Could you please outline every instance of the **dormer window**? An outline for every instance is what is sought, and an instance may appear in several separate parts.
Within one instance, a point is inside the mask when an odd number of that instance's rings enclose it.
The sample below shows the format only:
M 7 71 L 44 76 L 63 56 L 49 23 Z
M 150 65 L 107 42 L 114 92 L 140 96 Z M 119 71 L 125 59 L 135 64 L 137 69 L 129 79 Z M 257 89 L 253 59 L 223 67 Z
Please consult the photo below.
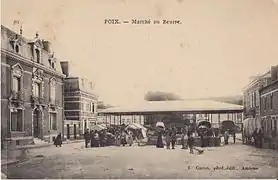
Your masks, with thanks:
M 12 49 L 17 53 L 21 52 L 20 51 L 21 42 L 18 35 L 16 35 L 10 42 L 12 46 Z
M 37 63 L 40 63 L 40 50 L 38 49 L 35 50 L 36 55 L 36 59 Z
M 55 70 L 56 69 L 55 64 L 56 66 L 56 59 L 54 55 L 54 53 L 51 53 L 53 54 L 49 57 L 48 61 L 49 63 L 49 67 Z

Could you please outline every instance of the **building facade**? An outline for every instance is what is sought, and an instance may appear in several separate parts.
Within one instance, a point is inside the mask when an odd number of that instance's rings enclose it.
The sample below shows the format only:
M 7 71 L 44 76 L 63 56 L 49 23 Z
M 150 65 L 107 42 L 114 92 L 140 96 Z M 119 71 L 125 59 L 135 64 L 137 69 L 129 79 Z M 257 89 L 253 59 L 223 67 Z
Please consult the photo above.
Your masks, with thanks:
M 272 132 L 275 131 L 278 135 L 277 125 L 278 127 L 278 64 L 275 68 L 275 66 L 271 68 L 271 83 L 264 87 L 260 90 L 261 107 L 260 114 L 261 112 L 262 125 L 264 128 L 266 136 L 272 137 L 271 136 Z
M 64 113 L 63 108 L 63 80 L 64 76 L 61 69 L 60 62 L 55 57 L 51 50 L 50 42 L 41 40 L 37 32 L 35 39 L 31 40 L 27 39 L 22 36 L 22 29 L 19 34 L 1 25 L 1 134 L 1 142 L 4 148 L 10 148 L 27 144 L 34 143 L 34 140 L 51 141 L 58 133 L 62 133 L 62 125 Z
M 97 122 L 97 96 L 93 92 L 93 83 L 84 78 L 72 75 L 71 76 L 70 66 L 69 62 L 65 61 L 61 63 L 63 71 L 66 76 L 64 83 L 64 105 L 65 111 L 64 132 L 64 138 L 69 139 L 77 139 L 84 136 L 83 135 L 87 128 L 91 129 Z
M 263 75 L 254 77 L 252 78 L 251 79 L 250 83 L 245 87 L 243 99 L 244 111 L 244 117 L 247 118 L 253 118 L 258 119 L 259 116 L 260 118 L 260 96 L 259 91 L 262 87 L 267 86 L 268 83 L 269 85 L 271 74 L 270 76 L 270 71 Z

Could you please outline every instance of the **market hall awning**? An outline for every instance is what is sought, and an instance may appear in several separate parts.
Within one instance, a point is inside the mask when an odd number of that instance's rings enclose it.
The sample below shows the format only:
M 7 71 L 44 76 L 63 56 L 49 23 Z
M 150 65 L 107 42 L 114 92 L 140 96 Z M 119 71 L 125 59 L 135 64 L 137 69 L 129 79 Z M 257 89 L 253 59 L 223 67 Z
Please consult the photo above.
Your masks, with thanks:
M 183 101 L 146 101 L 143 103 L 136 105 L 132 105 L 128 107 L 115 107 L 102 110 L 101 110 L 97 113 L 100 115 L 140 115 L 158 113 L 169 113 L 173 112 L 188 113 L 242 113 L 243 111 L 243 106 L 239 105 L 210 100 L 185 100 Z

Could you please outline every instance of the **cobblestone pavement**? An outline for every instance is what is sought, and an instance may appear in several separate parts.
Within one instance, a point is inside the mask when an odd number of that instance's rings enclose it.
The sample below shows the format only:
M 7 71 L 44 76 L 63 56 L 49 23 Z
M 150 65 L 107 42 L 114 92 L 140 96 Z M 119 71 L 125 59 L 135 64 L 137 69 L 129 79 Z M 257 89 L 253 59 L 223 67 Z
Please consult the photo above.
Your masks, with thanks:
M 9 178 L 278 178 L 278 151 L 262 149 L 258 149 L 240 144 L 232 144 L 227 146 L 206 148 L 204 153 L 200 155 L 194 154 L 189 154 L 188 150 L 182 150 L 179 145 L 175 150 L 159 149 L 152 146 L 137 147 L 139 146 L 124 147 L 84 148 L 83 142 L 82 143 L 67 144 L 60 148 L 50 147 L 30 150 L 31 157 L 28 161 L 15 165 L 10 165 L 5 172 Z M 216 169 L 218 165 L 219 169 Z M 242 168 L 246 168 L 244 171 Z

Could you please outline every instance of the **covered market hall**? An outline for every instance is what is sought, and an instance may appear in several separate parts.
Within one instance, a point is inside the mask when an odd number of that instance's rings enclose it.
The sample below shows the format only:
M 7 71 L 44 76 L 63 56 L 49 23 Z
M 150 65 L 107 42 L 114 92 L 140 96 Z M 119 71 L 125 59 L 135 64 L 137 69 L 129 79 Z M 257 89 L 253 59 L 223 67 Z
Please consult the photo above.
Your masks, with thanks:
M 243 106 L 211 100 L 185 100 L 181 101 L 146 101 L 142 103 L 130 105 L 129 107 L 114 107 L 102 110 L 98 112 L 99 117 L 102 117 L 102 123 L 108 125 L 118 125 L 125 124 L 138 123 L 147 126 L 152 126 L 159 122 L 164 122 L 165 126 L 170 126 L 181 127 L 187 124 L 193 123 L 199 120 L 205 120 L 210 122 L 214 126 L 219 126 L 222 121 L 231 120 L 236 124 L 241 125 L 243 118 Z

